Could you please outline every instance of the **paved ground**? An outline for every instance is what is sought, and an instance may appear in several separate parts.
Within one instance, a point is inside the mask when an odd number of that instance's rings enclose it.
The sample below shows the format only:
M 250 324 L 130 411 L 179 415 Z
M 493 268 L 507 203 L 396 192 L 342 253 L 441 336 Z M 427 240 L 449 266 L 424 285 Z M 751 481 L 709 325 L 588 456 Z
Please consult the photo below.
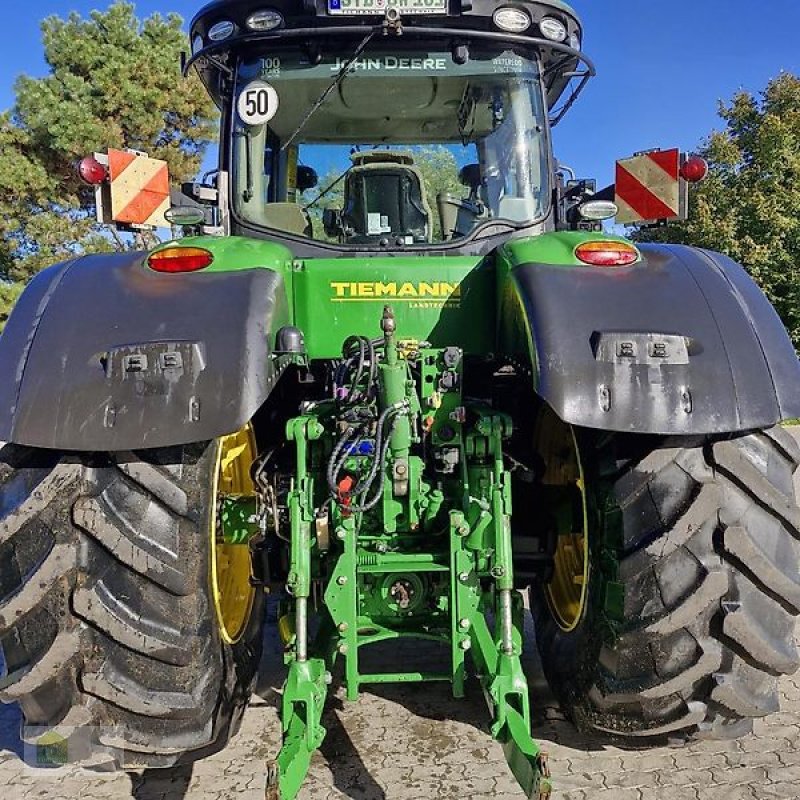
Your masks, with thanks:
M 339 694 L 328 701 L 325 723 L 329 732 L 321 752 L 316 755 L 300 800 L 325 800 L 350 797 L 365 800 L 489 800 L 520 800 L 524 797 L 509 774 L 501 749 L 489 738 L 484 700 L 474 688 L 467 700 L 452 701 L 445 686 L 435 684 L 427 687 L 382 687 L 364 695 L 358 704 L 345 703 Z M 697 743 L 686 747 L 631 751 L 606 745 L 602 740 L 581 736 L 563 720 L 548 694 L 535 658 L 531 654 L 525 663 L 539 715 L 534 734 L 549 752 L 557 800 L 800 800 L 800 676 L 781 681 L 781 712 L 757 723 L 753 735 L 735 742 Z M 126 800 L 262 800 L 265 762 L 278 751 L 280 732 L 276 706 L 283 668 L 273 656 L 263 662 L 258 690 L 245 717 L 241 731 L 225 751 L 185 769 L 131 776 L 124 774 L 101 775 L 70 769 L 46 772 L 28 767 L 20 760 L 19 714 L 15 706 L 0 706 L 0 794 L 7 785 L 5 800 Z M 528 652 L 533 650 L 533 630 L 527 629 Z
M 329 732 L 321 753 L 316 755 L 300 800 L 330 800 L 349 797 L 364 800 L 468 800 L 520 800 L 524 797 L 509 774 L 501 749 L 489 738 L 484 700 L 476 690 L 464 701 L 452 701 L 445 686 L 433 685 L 426 688 L 382 687 L 353 705 L 336 696 L 329 702 L 325 723 Z M 755 734 L 737 742 L 696 743 L 687 747 L 632 751 L 604 745 L 603 741 L 578 735 L 549 702 L 534 659 L 525 664 L 542 712 L 533 732 L 549 753 L 555 784 L 554 800 L 792 800 L 800 797 L 800 677 L 782 681 L 782 712 L 756 724 Z M 0 794 L 7 784 L 6 800 L 95 800 L 135 798 L 142 800 L 262 800 L 265 761 L 277 752 L 280 732 L 276 706 L 281 667 L 269 658 L 262 669 L 262 681 L 238 735 L 224 752 L 184 769 L 133 776 L 96 774 L 69 769 L 52 772 L 31 769 L 20 760 L 19 715 L 13 706 L 0 706 Z

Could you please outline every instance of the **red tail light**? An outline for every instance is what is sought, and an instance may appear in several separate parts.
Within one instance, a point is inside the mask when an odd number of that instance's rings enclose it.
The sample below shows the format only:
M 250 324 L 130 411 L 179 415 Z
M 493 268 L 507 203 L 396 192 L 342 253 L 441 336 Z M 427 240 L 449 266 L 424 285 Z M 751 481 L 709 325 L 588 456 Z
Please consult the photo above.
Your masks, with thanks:
M 98 161 L 94 156 L 87 156 L 80 161 L 77 167 L 80 178 L 88 185 L 97 186 L 103 183 L 108 177 L 108 170 L 106 166 Z
M 637 262 L 641 256 L 638 251 L 633 245 L 620 241 L 591 241 L 579 245 L 575 250 L 575 255 L 579 260 L 588 265 L 604 267 L 627 266 Z
M 707 162 L 702 158 L 698 156 L 691 156 L 682 165 L 680 171 L 681 176 L 689 183 L 695 183 L 703 181 L 707 176 L 709 172 L 709 167 Z
M 194 272 L 208 267 L 214 260 L 213 254 L 206 249 L 194 247 L 173 246 L 153 253 L 148 259 L 148 264 L 150 268 L 158 272 L 171 273 Z

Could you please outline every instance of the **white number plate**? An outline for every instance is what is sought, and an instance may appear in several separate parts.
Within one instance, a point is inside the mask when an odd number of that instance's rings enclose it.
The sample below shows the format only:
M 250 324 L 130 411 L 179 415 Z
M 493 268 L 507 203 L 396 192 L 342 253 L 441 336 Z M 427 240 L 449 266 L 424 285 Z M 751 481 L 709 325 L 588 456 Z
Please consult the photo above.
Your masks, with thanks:
M 328 0 L 328 10 L 331 15 L 383 15 L 388 7 L 394 7 L 402 13 L 411 14 L 447 14 L 447 0 Z

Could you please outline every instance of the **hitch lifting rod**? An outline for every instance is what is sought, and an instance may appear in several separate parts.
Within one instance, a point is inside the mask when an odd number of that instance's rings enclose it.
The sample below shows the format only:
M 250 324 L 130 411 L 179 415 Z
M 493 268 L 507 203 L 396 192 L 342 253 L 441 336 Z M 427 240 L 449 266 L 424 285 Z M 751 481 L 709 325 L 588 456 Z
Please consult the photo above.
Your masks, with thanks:
M 296 640 L 296 658 L 298 662 L 306 662 L 308 655 L 308 635 L 307 612 L 307 597 L 297 597 L 295 603 L 296 603 L 295 614 Z
M 509 655 L 513 653 L 513 631 L 512 604 L 511 589 L 505 589 L 500 591 L 500 614 L 501 636 L 501 645 L 503 652 Z

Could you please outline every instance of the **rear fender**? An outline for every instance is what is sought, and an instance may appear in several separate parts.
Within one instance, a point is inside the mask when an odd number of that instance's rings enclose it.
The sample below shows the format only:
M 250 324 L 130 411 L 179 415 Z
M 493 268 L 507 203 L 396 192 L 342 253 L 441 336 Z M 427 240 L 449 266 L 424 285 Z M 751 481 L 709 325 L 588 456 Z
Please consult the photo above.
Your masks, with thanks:
M 268 268 L 215 273 L 159 274 L 144 267 L 144 253 L 90 255 L 52 267 L 36 275 L 21 297 L 0 340 L 0 439 L 28 446 L 87 451 L 111 451 L 157 447 L 210 439 L 240 429 L 267 398 L 282 369 L 272 355 L 273 333 L 290 320 L 287 295 L 281 274 Z
M 500 349 L 530 368 L 535 390 L 565 422 L 589 428 L 659 434 L 707 434 L 761 429 L 800 415 L 800 366 L 794 349 L 774 309 L 741 266 L 722 255 L 684 246 L 642 245 L 643 261 L 630 267 L 600 268 L 526 262 L 525 248 L 511 242 L 500 251 Z

